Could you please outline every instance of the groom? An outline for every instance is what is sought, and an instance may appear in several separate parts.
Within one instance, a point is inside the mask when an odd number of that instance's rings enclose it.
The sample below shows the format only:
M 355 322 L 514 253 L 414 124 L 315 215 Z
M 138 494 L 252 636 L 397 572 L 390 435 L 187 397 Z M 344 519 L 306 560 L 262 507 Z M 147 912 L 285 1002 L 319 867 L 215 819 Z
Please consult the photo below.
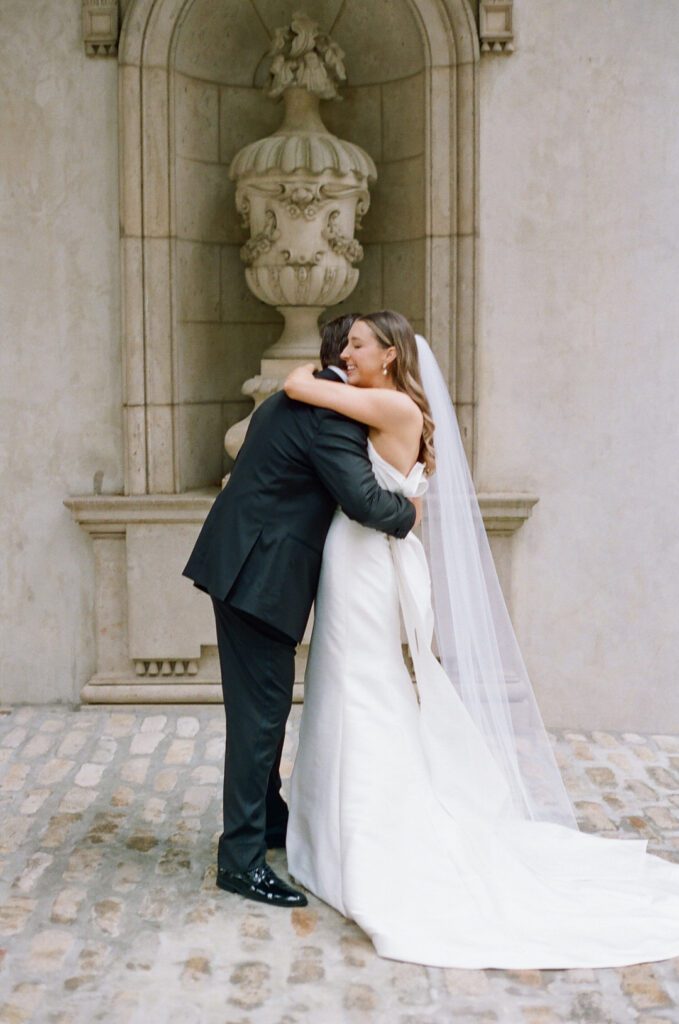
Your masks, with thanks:
M 226 719 L 226 743 L 223 800 L 223 828 L 218 847 L 217 886 L 254 900 L 289 907 L 306 906 L 306 897 L 277 876 L 264 860 L 267 847 L 285 846 L 288 809 L 281 796 L 279 766 L 293 690 L 295 648 L 302 638 L 317 588 L 324 542 L 337 504 L 353 520 L 403 539 L 416 523 L 416 508 L 406 497 L 379 488 L 367 454 L 367 427 L 334 412 L 291 400 L 281 390 L 262 403 L 254 413 L 228 482 L 211 507 L 183 573 L 211 596 L 214 607 Z M 324 327 L 320 356 L 323 379 L 347 381 L 339 358 L 355 315 L 336 318 Z

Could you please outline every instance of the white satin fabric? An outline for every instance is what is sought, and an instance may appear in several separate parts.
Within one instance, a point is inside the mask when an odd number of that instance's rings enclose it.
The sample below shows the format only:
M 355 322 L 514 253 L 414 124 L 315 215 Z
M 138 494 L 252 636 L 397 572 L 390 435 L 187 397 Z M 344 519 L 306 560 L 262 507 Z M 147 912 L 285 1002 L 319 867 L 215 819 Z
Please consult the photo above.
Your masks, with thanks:
M 287 849 L 289 873 L 310 891 L 356 923 L 369 935 L 379 956 L 429 965 L 465 968 L 551 968 L 619 966 L 679 956 L 679 866 L 647 853 L 647 840 L 599 838 L 556 824 L 519 819 L 513 810 L 506 783 L 485 742 L 430 648 L 433 624 L 429 572 L 422 544 L 413 533 L 399 541 L 353 522 L 337 510 L 327 538 L 316 605 L 298 749 L 291 780 Z M 427 489 L 421 462 L 405 477 L 368 445 L 376 477 L 383 487 L 412 497 Z M 405 626 L 416 674 L 419 702 L 402 656 L 401 616 Z

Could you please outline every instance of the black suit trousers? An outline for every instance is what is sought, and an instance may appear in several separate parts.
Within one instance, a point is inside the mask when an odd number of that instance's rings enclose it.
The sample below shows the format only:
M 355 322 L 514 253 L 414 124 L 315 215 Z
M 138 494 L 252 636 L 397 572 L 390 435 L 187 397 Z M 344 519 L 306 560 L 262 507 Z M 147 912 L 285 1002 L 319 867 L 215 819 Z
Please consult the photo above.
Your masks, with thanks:
M 245 871 L 263 861 L 267 850 L 266 833 L 286 828 L 288 810 L 281 796 L 280 762 L 285 734 L 285 726 L 291 708 L 294 677 L 295 640 L 213 596 L 226 720 L 226 737 L 223 800 L 223 832 L 219 838 L 218 867 L 228 871 Z

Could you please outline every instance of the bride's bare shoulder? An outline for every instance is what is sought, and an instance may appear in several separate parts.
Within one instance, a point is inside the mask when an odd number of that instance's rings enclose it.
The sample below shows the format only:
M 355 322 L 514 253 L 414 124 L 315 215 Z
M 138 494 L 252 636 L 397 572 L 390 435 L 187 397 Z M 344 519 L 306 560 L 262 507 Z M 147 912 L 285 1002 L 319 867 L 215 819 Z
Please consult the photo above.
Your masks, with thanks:
M 401 442 L 409 447 L 413 445 L 419 445 L 422 435 L 424 420 L 422 411 L 412 397 L 404 391 L 397 390 L 388 392 L 390 401 L 390 409 L 389 426 L 390 430 Z
M 407 392 L 399 390 L 395 392 L 404 415 L 414 422 L 420 424 L 420 429 L 423 424 L 423 413 L 419 406 L 411 396 Z

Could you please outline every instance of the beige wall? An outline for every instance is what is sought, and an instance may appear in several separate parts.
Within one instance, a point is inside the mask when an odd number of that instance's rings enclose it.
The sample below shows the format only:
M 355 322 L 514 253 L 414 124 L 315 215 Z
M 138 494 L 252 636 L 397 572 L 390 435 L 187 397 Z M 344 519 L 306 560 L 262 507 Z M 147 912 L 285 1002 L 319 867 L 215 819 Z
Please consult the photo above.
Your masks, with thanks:
M 671 411 L 677 367 L 675 278 L 678 261 L 677 144 L 673 128 L 679 97 L 674 41 L 679 31 L 679 11 L 671 0 L 653 0 L 640 19 L 638 2 L 533 4 L 516 0 L 517 51 L 512 57 L 484 57 L 481 68 L 481 239 L 479 487 L 489 490 L 532 490 L 541 497 L 532 518 L 516 537 L 514 607 L 519 637 L 548 725 L 679 730 L 677 607 L 679 603 L 676 469 L 677 427 Z M 84 58 L 80 36 L 80 4 L 74 0 L 3 0 L 0 72 L 11 88 L 0 112 L 3 157 L 1 310 L 2 458 L 0 541 L 3 550 L 1 700 L 74 700 L 93 669 L 93 571 L 91 542 L 61 503 L 68 495 L 93 493 L 95 473 L 102 472 L 104 493 L 122 491 L 121 382 L 119 312 L 116 63 Z M 183 244 L 177 259 L 200 266 L 205 291 L 184 293 L 187 323 L 207 323 L 226 295 L 211 248 Z M 370 236 L 366 217 L 367 253 L 417 242 L 418 223 L 402 237 Z M 365 296 L 382 294 L 368 254 Z M 405 118 L 420 82 L 414 68 L 402 105 Z M 404 168 L 419 157 L 407 147 L 398 153 Z M 372 89 L 369 65 L 355 92 Z M 395 129 L 384 121 L 380 145 Z M 338 126 L 350 112 L 350 104 L 335 116 Z
M 386 3 L 382 0 L 368 4 L 348 0 L 333 27 L 333 37 L 345 51 L 348 81 L 340 102 L 323 104 L 323 117 L 330 131 L 364 147 L 375 161 L 379 179 L 371 187 L 371 207 L 357 236 L 364 248 L 365 258 L 359 266 L 361 275 L 356 290 L 331 312 L 372 311 L 395 306 L 411 319 L 416 330 L 424 331 L 425 271 L 425 185 L 424 52 L 417 23 L 406 2 Z M 362 45 L 362 40 L 380 39 L 380 46 Z
M 95 473 L 103 473 L 103 492 L 116 492 L 122 489 L 121 380 L 118 314 L 119 310 L 116 61 L 86 59 L 82 48 L 79 3 L 48 0 L 3 0 L 0 37 L 0 70 L 4 86 L 0 114 L 1 161 L 0 400 L 0 547 L 2 551 L 0 673 L 0 701 L 73 700 L 93 668 L 93 565 L 90 539 L 74 522 L 62 502 L 71 493 L 93 493 Z
M 484 488 L 528 488 L 541 496 L 532 518 L 516 538 L 514 583 L 517 632 L 546 718 L 549 723 L 640 730 L 679 730 L 679 532 L 676 513 L 679 503 L 677 388 L 679 381 L 679 203 L 679 138 L 676 129 L 679 91 L 675 41 L 679 36 L 679 7 L 671 0 L 619 0 L 615 5 L 574 0 L 545 4 L 516 0 L 517 53 L 508 59 L 484 58 L 481 71 L 481 282 L 479 484 Z

